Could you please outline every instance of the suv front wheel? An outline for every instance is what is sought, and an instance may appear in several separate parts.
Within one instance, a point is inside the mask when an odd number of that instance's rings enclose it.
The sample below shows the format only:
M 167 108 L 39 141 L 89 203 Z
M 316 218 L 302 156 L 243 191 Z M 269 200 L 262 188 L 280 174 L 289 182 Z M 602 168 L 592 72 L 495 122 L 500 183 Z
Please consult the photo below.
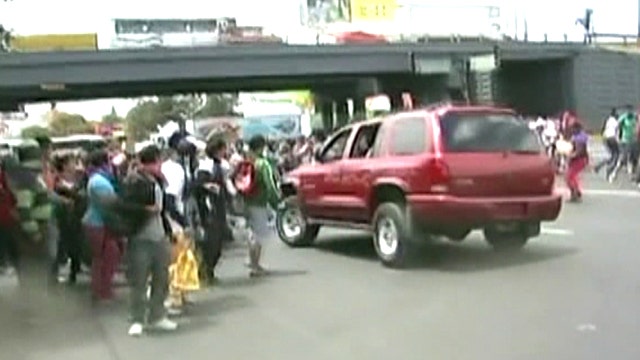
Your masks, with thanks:
M 284 206 L 277 210 L 276 221 L 276 228 L 279 238 L 286 244 L 292 247 L 299 247 L 312 245 L 317 237 L 320 229 L 320 225 L 309 224 L 295 196 L 292 196 L 284 200 Z
M 411 232 L 409 222 L 404 210 L 399 204 L 389 202 L 379 205 L 374 215 L 373 222 L 373 239 L 375 250 L 383 265 L 390 267 L 398 268 L 406 265 L 407 257 L 411 239 Z

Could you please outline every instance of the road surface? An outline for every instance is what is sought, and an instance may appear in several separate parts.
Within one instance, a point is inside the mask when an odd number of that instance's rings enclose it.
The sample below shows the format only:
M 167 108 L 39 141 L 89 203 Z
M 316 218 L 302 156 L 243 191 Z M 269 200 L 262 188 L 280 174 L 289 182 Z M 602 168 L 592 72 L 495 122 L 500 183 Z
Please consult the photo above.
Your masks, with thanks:
M 175 334 L 150 334 L 138 339 L 127 337 L 126 288 L 119 288 L 120 301 L 109 307 L 94 311 L 88 306 L 86 285 L 45 297 L 12 303 L 8 284 L 0 289 L 0 346 L 2 359 L 63 360 L 257 359 L 264 360 L 414 359 L 471 360 L 599 360 L 603 359 L 636 360 L 640 358 L 640 248 L 638 220 L 640 193 L 624 182 L 611 185 L 590 174 L 584 204 L 566 205 L 558 222 L 545 225 L 542 236 L 532 241 L 521 254 L 507 256 L 493 253 L 476 232 L 461 244 L 444 242 L 422 249 L 415 267 L 401 271 L 382 268 L 375 258 L 370 239 L 360 233 L 331 230 L 322 231 L 317 248 L 291 250 L 275 240 L 265 254 L 269 267 L 277 272 L 273 277 L 256 280 L 247 279 L 242 248 L 231 249 L 226 253 L 220 268 L 221 285 L 199 293 L 189 313 L 178 319 L 181 327 Z

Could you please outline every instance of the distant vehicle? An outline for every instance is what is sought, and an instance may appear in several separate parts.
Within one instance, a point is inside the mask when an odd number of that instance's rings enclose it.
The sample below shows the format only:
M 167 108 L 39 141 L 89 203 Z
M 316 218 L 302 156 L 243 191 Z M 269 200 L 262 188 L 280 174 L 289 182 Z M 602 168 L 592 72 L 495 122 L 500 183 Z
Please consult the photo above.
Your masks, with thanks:
M 292 247 L 313 244 L 321 226 L 339 226 L 372 230 L 375 250 L 384 265 L 395 267 L 403 265 L 414 243 L 431 235 L 445 236 L 454 241 L 462 241 L 473 229 L 481 229 L 490 245 L 497 250 L 514 250 L 523 247 L 529 239 L 540 235 L 540 222 L 556 220 L 561 209 L 562 197 L 554 192 L 554 169 L 535 134 L 510 110 L 491 107 L 461 106 L 442 104 L 422 110 L 401 113 L 350 125 L 336 132 L 315 155 L 315 163 L 298 168 L 284 177 L 281 187 L 287 199 L 278 213 L 276 227 L 281 240 Z
M 38 142 L 32 139 L 13 138 L 11 139 L 0 139 L 0 158 L 12 157 L 20 163 L 26 163 L 39 162 L 41 159 L 41 151 Z
M 106 148 L 107 144 L 107 140 L 103 136 L 97 135 L 70 135 L 72 136 L 60 137 L 56 137 L 52 138 L 52 146 L 53 150 L 77 150 L 90 151 L 102 148 Z

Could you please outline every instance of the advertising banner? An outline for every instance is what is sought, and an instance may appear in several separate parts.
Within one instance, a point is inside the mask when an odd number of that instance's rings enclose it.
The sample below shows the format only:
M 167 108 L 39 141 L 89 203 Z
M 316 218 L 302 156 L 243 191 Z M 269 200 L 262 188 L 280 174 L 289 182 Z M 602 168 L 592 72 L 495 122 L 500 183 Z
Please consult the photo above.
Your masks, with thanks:
M 376 22 L 385 21 L 393 21 L 395 18 L 395 13 L 398 7 L 397 0 L 351 0 L 351 21 L 357 22 L 358 21 L 372 21 Z
M 56 34 L 42 35 L 20 36 L 16 36 L 11 39 L 10 46 L 13 51 L 29 52 L 46 51 L 68 51 L 91 50 L 97 50 L 97 36 L 94 32 L 90 34 Z

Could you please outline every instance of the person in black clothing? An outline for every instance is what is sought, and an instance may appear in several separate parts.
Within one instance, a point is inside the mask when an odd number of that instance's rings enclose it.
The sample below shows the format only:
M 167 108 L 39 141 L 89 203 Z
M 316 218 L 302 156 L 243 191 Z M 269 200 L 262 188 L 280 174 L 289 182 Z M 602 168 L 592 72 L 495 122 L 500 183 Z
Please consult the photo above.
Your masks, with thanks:
M 223 243 L 231 239 L 231 232 L 228 227 L 227 220 L 227 208 L 230 196 L 227 190 L 226 181 L 228 175 L 224 165 L 227 151 L 227 143 L 222 139 L 213 139 L 208 142 L 205 152 L 208 158 L 199 164 L 194 185 L 201 220 L 205 230 L 205 238 L 201 245 L 201 250 L 203 257 L 206 277 L 211 282 L 215 282 L 215 268 L 221 256 Z
M 57 279 L 60 264 L 65 264 L 68 258 L 70 261 L 70 270 L 68 281 L 71 284 L 75 284 L 78 273 L 81 267 L 82 243 L 82 217 L 86 208 L 86 200 L 82 195 L 82 186 L 76 168 L 76 159 L 71 154 L 59 156 L 54 158 L 53 164 L 56 175 L 54 181 L 54 191 L 64 200 L 56 207 L 55 216 L 60 235 L 58 240 L 57 255 L 52 265 L 52 276 Z

